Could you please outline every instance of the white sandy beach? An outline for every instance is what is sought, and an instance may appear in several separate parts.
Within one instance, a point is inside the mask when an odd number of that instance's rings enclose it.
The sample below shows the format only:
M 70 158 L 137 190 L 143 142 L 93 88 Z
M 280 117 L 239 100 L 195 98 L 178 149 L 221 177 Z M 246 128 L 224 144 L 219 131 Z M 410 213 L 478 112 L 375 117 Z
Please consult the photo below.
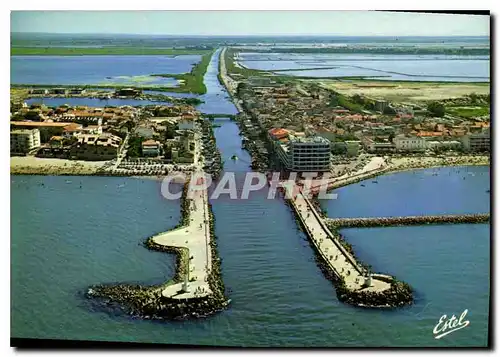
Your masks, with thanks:
M 52 175 L 73 174 L 92 174 L 108 162 L 106 161 L 90 161 L 68 160 L 63 159 L 41 158 L 30 156 L 26 156 L 22 157 L 11 157 L 10 162 L 11 174 L 48 174 Z

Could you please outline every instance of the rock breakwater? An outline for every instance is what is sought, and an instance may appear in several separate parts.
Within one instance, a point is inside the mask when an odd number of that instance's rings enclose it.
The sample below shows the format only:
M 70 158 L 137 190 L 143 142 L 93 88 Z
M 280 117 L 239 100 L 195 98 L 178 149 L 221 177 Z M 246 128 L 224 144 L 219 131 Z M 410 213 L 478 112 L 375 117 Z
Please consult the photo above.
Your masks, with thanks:
M 490 221 L 490 214 L 464 214 L 460 215 L 435 215 L 419 216 L 385 217 L 363 218 L 327 218 L 327 223 L 331 229 L 346 228 L 380 227 L 391 226 L 417 225 L 436 224 L 452 224 L 465 223 L 469 224 L 480 223 L 484 223 Z
M 104 284 L 91 286 L 85 295 L 98 305 L 108 311 L 113 308 L 117 308 L 130 315 L 147 319 L 164 319 L 173 320 L 205 317 L 222 310 L 228 306 L 230 301 L 225 297 L 225 290 L 220 267 L 221 260 L 218 256 L 216 239 L 214 227 L 214 217 L 210 205 L 208 204 L 209 213 L 210 241 L 210 251 L 212 264 L 206 279 L 212 293 L 201 297 L 178 298 L 174 296 L 166 297 L 161 292 L 168 286 L 182 282 L 188 272 L 189 252 L 188 248 L 166 246 L 156 243 L 153 236 L 149 238 L 143 243 L 146 248 L 159 251 L 176 254 L 177 259 L 175 273 L 172 280 L 164 284 L 152 286 L 146 286 L 126 284 Z M 182 200 L 182 219 L 177 229 L 187 225 L 190 219 L 189 214 L 189 203 L 186 197 L 189 183 L 185 183 Z

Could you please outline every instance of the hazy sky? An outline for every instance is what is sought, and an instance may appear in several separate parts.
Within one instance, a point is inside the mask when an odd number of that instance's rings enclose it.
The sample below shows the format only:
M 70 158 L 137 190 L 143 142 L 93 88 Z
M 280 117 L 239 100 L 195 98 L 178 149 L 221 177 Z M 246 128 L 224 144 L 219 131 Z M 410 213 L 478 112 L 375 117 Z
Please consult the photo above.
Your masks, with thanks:
M 271 35 L 316 34 L 356 36 L 412 36 L 489 36 L 489 17 L 476 15 L 425 14 L 357 11 L 11 11 L 11 32 L 85 33 L 110 33 L 184 35 Z

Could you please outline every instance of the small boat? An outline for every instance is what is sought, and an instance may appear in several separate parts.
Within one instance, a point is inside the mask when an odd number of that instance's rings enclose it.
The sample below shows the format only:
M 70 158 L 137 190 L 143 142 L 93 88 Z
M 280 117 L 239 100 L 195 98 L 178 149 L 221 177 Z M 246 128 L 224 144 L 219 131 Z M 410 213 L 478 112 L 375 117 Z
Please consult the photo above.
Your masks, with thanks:
M 362 187 L 365 187 L 365 185 L 363 184 L 359 185 Z
M 372 183 L 374 183 L 378 184 L 378 181 L 374 180 L 376 181 L 372 181 Z
M 65 183 L 68 184 L 72 183 L 72 181 L 68 180 L 66 180 Z
M 238 157 L 235 155 L 234 155 L 230 158 L 233 160 L 238 160 Z

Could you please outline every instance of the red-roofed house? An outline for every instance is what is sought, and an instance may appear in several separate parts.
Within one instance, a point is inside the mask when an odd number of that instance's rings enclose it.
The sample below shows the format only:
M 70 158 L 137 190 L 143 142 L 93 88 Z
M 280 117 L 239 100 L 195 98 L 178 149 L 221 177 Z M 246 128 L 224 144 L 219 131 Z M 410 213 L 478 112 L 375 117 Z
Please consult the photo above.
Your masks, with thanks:
M 159 156 L 160 152 L 160 145 L 157 141 L 153 140 L 150 139 L 143 142 L 142 143 L 142 150 L 143 156 Z
M 274 140 L 280 140 L 280 139 L 288 137 L 289 133 L 289 131 L 285 129 L 281 128 L 273 128 L 268 131 L 269 136 Z

